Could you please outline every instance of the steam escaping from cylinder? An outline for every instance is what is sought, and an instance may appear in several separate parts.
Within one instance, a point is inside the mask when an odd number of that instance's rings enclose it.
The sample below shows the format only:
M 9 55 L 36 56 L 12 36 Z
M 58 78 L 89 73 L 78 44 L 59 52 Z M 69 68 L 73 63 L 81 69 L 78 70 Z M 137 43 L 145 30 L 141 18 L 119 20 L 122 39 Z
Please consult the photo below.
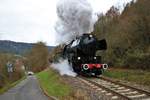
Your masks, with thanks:
M 68 60 L 61 60 L 63 59 L 59 60 L 59 62 L 57 63 L 53 63 L 51 66 L 51 67 L 59 72 L 59 74 L 63 76 L 64 75 L 66 75 L 74 77 L 77 75 L 75 72 L 74 73 L 72 67 L 69 66 Z
M 89 33 L 93 31 L 94 24 L 97 20 L 97 16 L 93 14 L 93 10 L 91 6 L 88 2 L 87 0 L 59 0 L 59 1 L 57 5 L 57 9 L 58 21 L 56 23 L 55 28 L 57 35 L 57 42 L 60 44 L 67 43 L 79 36 L 80 36 L 85 33 Z

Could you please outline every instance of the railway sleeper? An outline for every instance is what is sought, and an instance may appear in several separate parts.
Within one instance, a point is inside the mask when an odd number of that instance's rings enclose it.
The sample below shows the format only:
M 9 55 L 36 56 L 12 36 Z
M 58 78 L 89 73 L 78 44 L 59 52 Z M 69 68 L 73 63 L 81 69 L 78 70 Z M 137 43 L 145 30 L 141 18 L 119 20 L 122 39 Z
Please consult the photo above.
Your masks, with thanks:
M 129 92 L 131 90 L 129 89 L 124 89 L 123 90 L 119 90 L 115 91 L 120 93 L 123 92 Z
M 126 88 L 124 87 L 118 87 L 117 89 L 119 90 L 124 89 Z
M 111 99 L 114 100 L 115 100 L 120 98 L 117 96 L 112 96 Z
M 132 91 L 130 92 L 124 92 L 120 94 L 127 95 L 131 95 L 139 93 L 136 91 Z
M 106 93 L 107 96 L 111 96 L 113 94 L 111 93 Z
M 109 88 L 116 90 L 121 90 L 126 88 L 124 87 L 119 87 L 109 86 Z
M 119 85 L 114 85 L 113 87 L 117 88 L 121 86 Z
M 147 96 L 146 94 L 138 94 L 140 95 L 135 95 L 129 96 L 127 97 L 134 99 L 135 98 L 139 98 Z

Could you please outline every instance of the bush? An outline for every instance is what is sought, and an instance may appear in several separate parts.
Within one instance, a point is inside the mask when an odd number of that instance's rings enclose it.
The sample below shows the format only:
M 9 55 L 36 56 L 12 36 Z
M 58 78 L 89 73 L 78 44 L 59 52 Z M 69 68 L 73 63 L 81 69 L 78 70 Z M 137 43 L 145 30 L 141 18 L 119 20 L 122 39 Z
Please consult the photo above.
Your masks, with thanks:
M 125 62 L 126 65 L 129 65 L 130 68 L 136 68 L 145 70 L 150 69 L 150 61 L 149 57 L 150 59 L 150 54 L 138 53 L 139 52 L 135 53 L 128 53 L 128 56 Z

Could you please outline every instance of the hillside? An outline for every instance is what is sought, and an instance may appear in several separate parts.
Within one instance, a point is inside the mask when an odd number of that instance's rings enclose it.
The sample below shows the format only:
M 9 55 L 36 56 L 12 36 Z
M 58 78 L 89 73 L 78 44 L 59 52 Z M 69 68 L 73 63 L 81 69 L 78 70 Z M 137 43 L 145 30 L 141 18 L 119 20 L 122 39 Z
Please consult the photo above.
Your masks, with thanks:
M 5 53 L 10 53 L 19 54 L 23 54 L 23 53 L 28 51 L 32 49 L 31 48 L 36 44 L 30 43 L 15 42 L 6 40 L 0 40 L 0 52 Z M 50 51 L 53 47 L 54 46 L 48 46 L 48 47 Z
M 126 5 L 124 11 L 120 14 L 119 9 L 113 6 L 110 9 L 106 14 L 100 14 L 99 17 L 98 21 L 95 25 L 95 28 L 93 34 L 94 34 L 99 38 L 104 38 L 106 39 L 108 44 L 108 48 L 105 54 L 103 54 L 103 58 L 109 65 L 127 68 L 135 68 L 146 69 L 150 69 L 149 64 L 150 66 L 150 58 L 149 60 L 150 54 L 150 9 L 149 4 L 150 6 L 150 0 L 136 0 L 136 2 L 132 1 Z

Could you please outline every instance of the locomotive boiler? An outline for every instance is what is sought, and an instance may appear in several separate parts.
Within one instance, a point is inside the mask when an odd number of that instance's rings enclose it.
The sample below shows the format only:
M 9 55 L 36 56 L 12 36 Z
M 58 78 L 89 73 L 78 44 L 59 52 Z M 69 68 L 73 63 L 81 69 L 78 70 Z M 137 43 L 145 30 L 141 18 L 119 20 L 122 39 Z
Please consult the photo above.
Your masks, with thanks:
M 71 65 L 73 69 L 76 73 L 86 75 L 93 76 L 97 76 L 102 74 L 102 72 L 108 68 L 108 65 L 101 62 L 101 56 L 96 56 L 96 52 L 99 50 L 106 50 L 107 48 L 106 40 L 105 39 L 99 40 L 93 35 L 89 34 L 83 34 L 82 36 L 78 37 L 75 40 L 71 41 L 67 46 L 66 44 L 63 50 L 63 57 L 68 59 L 69 64 Z

